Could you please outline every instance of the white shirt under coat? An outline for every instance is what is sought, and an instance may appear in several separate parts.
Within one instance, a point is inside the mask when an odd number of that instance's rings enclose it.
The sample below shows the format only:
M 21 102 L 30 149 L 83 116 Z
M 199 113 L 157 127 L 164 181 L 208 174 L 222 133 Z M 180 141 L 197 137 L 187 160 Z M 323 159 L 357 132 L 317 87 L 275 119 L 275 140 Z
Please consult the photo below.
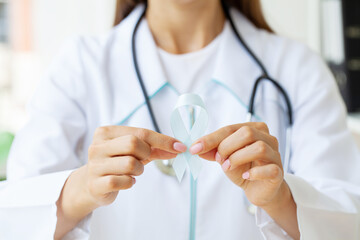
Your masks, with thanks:
M 69 43 L 60 54 L 32 99 L 28 107 L 31 119 L 17 135 L 11 151 L 8 167 L 8 181 L 0 184 L 0 239 L 52 239 L 56 224 L 56 202 L 65 181 L 71 172 L 87 162 L 87 148 L 91 144 L 94 131 L 99 126 L 120 124 L 153 129 L 150 119 L 133 66 L 131 52 L 131 33 L 143 8 L 138 7 L 106 36 L 93 38 L 81 37 Z M 293 174 L 286 174 L 285 178 L 291 190 L 297 206 L 298 221 L 302 239 L 360 239 L 360 155 L 346 126 L 346 111 L 331 73 L 319 57 L 300 44 L 255 28 L 242 14 L 233 9 L 232 14 L 238 28 L 251 48 L 264 63 L 272 77 L 278 80 L 288 92 L 294 109 L 294 123 L 292 135 L 292 155 L 290 167 Z M 67 235 L 67 239 L 164 239 L 183 240 L 188 238 L 189 222 L 189 173 L 179 185 L 176 178 L 162 174 L 153 163 L 147 165 L 143 174 L 132 189 L 121 191 L 113 204 L 96 210 Z M 245 205 L 243 191 L 226 177 L 218 163 L 203 161 L 203 167 L 198 180 L 198 207 L 196 229 L 196 239 L 202 240 L 215 239 L 237 240 L 242 239 L 289 239 L 283 230 L 261 209 L 257 210 L 256 216 L 249 214 Z M 229 27 L 225 25 L 213 73 L 202 93 L 209 115 L 208 134 L 226 125 L 245 121 L 249 96 L 255 79 L 259 76 L 260 70 L 242 47 Z M 140 69 L 162 132 L 171 136 L 170 115 L 179 94 L 167 83 L 157 50 L 146 20 L 142 20 L 137 36 L 137 44 Z M 271 133 L 279 139 L 283 154 L 285 129 L 287 118 L 284 102 L 271 84 L 264 83 L 259 90 L 256 106 L 257 120 L 267 122 Z

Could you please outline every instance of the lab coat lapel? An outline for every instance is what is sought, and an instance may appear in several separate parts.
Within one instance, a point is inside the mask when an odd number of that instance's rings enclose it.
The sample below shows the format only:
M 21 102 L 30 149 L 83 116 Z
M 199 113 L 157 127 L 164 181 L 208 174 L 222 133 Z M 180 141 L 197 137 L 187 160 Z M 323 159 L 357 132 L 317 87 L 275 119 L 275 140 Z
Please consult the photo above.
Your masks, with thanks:
M 218 50 L 217 59 L 211 81 L 202 95 L 208 108 L 209 114 L 211 119 L 208 131 L 214 131 L 220 127 L 245 121 L 248 108 L 248 104 L 252 88 L 256 79 L 261 73 L 261 71 L 251 58 L 248 53 L 239 42 L 231 28 L 230 23 L 226 22 L 224 28 L 221 41 Z M 259 56 L 261 52 L 261 46 L 259 46 L 257 29 L 240 13 L 232 10 L 231 12 L 238 31 L 244 36 L 244 40 L 248 43 L 251 49 Z M 262 120 L 260 113 L 252 120 L 257 121 Z
M 145 86 L 148 91 L 149 96 L 153 95 L 159 88 L 167 82 L 158 53 L 157 47 L 149 27 L 146 19 L 143 19 L 139 26 L 138 32 L 136 38 L 136 43 L 137 55 L 139 67 Z
M 261 71 L 259 68 L 254 62 L 248 53 L 240 43 L 232 30 L 229 22 L 226 22 L 224 28 L 223 37 L 219 49 L 217 62 L 212 80 L 219 85 L 220 88 L 226 88 L 237 96 L 237 100 L 242 102 L 242 105 L 247 106 L 253 85 L 257 77 L 261 75 Z M 260 54 L 260 48 L 257 36 L 256 28 L 238 11 L 231 11 L 235 24 L 238 30 L 244 38 L 244 39 L 250 47 L 257 55 Z
M 119 60 L 119 67 L 116 67 L 116 74 L 122 81 L 122 87 L 125 83 L 125 88 L 123 87 L 118 91 L 120 98 L 115 106 L 118 111 L 115 115 L 114 122 L 116 124 L 123 124 L 139 110 L 146 107 L 144 104 L 145 100 L 142 93 L 138 78 L 135 71 L 131 49 L 131 39 L 133 30 L 137 21 L 142 13 L 144 7 L 140 5 L 118 26 L 118 32 L 117 34 L 119 39 L 116 50 L 115 49 L 116 54 L 120 53 L 118 58 Z M 151 99 L 166 87 L 167 83 L 165 75 L 158 55 L 157 48 L 146 20 L 147 19 L 143 19 L 140 24 L 137 32 L 135 44 L 136 44 L 136 53 L 141 76 L 148 94 Z
M 212 80 L 217 86 L 217 90 L 212 93 L 212 103 L 224 105 L 217 110 L 216 115 L 220 115 L 223 117 L 222 124 L 229 124 L 245 122 L 250 98 L 256 79 L 262 74 L 261 70 L 246 50 L 241 44 L 232 30 L 228 21 L 225 26 L 223 39 L 220 45 L 216 67 L 213 75 Z M 279 139 L 281 144 L 281 152 L 284 151 L 285 125 L 286 127 L 287 116 L 281 95 L 278 92 L 270 82 L 262 82 L 258 88 L 255 103 L 255 114 L 252 121 L 262 121 L 267 123 L 271 133 Z M 270 43 L 261 41 L 263 33 L 254 26 L 238 11 L 232 11 L 234 22 L 238 30 L 246 43 L 259 59 L 266 64 L 268 71 L 272 69 L 272 62 L 265 62 L 266 51 L 270 46 L 265 46 Z M 268 73 L 272 76 L 272 72 Z

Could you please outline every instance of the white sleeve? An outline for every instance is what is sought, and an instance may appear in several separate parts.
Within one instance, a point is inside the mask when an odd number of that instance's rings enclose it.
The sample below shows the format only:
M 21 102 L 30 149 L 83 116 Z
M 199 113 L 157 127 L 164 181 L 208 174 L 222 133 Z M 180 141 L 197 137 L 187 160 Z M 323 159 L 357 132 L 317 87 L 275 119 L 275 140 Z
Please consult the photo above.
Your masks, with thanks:
M 335 82 L 329 70 L 320 58 L 312 53 L 302 59 L 304 67 L 300 65 L 302 70 L 298 71 L 297 89 L 292 99 L 294 106 L 294 122 L 292 136 L 292 154 L 290 167 L 294 174 L 286 174 L 285 179 L 289 186 L 297 206 L 297 214 L 299 227 L 302 239 L 339 239 L 356 240 L 360 239 L 360 156 L 359 151 L 346 125 L 346 110 Z M 258 209 L 256 219 L 265 239 L 287 239 L 288 237 L 284 231 L 280 231 L 279 227 L 263 210 Z
M 56 202 L 61 192 L 62 188 L 72 169 L 76 169 L 86 163 L 84 141 L 87 131 L 87 126 L 84 108 L 86 94 L 81 69 L 79 51 L 80 39 L 69 42 L 61 53 L 56 59 L 48 75 L 41 83 L 30 102 L 28 108 L 30 118 L 24 128 L 17 133 L 9 155 L 7 173 L 7 181 L 0 185 L 0 234 L 7 239 L 53 239 L 54 232 L 57 220 L 56 215 Z M 84 236 L 84 233 L 88 233 L 88 225 L 83 222 L 73 232 L 79 232 L 78 236 Z M 78 239 L 81 237 L 73 237 Z

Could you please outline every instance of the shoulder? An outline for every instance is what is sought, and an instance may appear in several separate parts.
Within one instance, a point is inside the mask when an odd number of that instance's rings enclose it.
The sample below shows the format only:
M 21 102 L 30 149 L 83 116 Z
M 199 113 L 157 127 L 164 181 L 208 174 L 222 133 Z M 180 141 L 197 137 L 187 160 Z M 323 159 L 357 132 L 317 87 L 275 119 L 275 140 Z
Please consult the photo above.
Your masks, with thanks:
M 113 71 L 119 72 L 119 66 L 123 66 L 123 61 L 118 60 L 124 58 L 128 60 L 127 55 L 129 55 L 131 50 L 131 33 L 135 23 L 141 10 L 140 8 L 136 8 L 131 14 L 118 25 L 101 35 L 91 36 L 74 36 L 66 40 L 63 45 L 59 50 L 49 67 L 46 75 L 46 79 L 50 79 L 53 83 L 63 88 L 91 89 L 98 89 L 98 84 L 112 84 L 108 78 Z
M 292 69 L 294 73 L 298 74 L 313 70 L 313 69 L 324 70 L 326 68 L 326 64 L 320 55 L 312 50 L 305 44 L 295 40 L 282 36 L 272 33 L 267 32 L 263 30 L 259 30 L 259 40 L 261 41 L 263 48 L 263 59 L 267 62 L 269 66 L 273 66 L 274 70 L 273 71 L 275 75 L 278 68 L 279 71 L 279 66 L 285 67 L 289 69 Z
M 277 80 L 289 93 L 295 106 L 307 93 L 312 94 L 317 91 L 338 91 L 335 80 L 327 65 L 320 55 L 301 42 L 260 29 L 256 27 L 239 12 L 235 16 L 237 23 L 242 28 L 245 40 L 250 47 L 264 64 L 268 71 L 271 77 Z
M 318 54 L 314 52 L 301 42 L 273 33 L 258 28 L 241 13 L 235 9 L 232 9 L 232 15 L 237 27 L 244 39 L 251 49 L 267 67 L 270 73 L 277 75 L 279 68 L 283 70 L 285 66 L 288 68 L 295 68 L 297 73 L 302 70 L 306 69 L 306 67 L 310 67 L 315 68 L 320 66 L 324 66 L 324 62 Z
M 339 91 L 334 77 L 327 65 L 320 55 L 301 42 L 260 29 L 256 27 L 240 13 L 238 12 L 234 14 L 236 23 L 241 29 L 245 40 L 251 48 L 263 63 L 267 69 L 271 77 L 277 81 L 285 88 L 289 95 L 295 110 L 303 105 L 316 95 L 328 96 L 328 98 L 333 98 L 340 99 Z
M 269 66 L 269 72 L 276 76 L 286 75 L 288 77 L 288 81 L 295 79 L 299 76 L 304 77 L 309 77 L 310 75 L 331 74 L 323 58 L 317 53 L 301 42 L 261 30 L 259 32 L 259 37 L 263 47 L 262 53 L 262 57 L 267 66 Z
M 335 79 L 324 59 L 317 53 L 304 44 L 297 41 L 273 34 L 267 33 L 262 33 L 264 36 L 266 48 L 264 58 L 269 70 L 271 76 L 281 84 L 285 88 L 289 95 L 295 111 L 312 102 L 314 98 L 323 98 L 325 102 L 330 102 L 335 99 L 340 102 L 341 102 L 340 92 Z

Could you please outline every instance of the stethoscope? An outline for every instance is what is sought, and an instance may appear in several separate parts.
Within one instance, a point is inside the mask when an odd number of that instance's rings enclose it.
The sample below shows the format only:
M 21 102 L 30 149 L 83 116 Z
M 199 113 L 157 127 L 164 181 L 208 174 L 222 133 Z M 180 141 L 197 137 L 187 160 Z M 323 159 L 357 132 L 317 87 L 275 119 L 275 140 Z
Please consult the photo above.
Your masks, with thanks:
M 293 119 L 292 106 L 288 95 L 284 88 L 279 83 L 269 76 L 268 72 L 264 65 L 249 47 L 244 40 L 237 29 L 231 16 L 228 7 L 223 0 L 221 0 L 222 7 L 225 15 L 228 20 L 233 31 L 240 43 L 260 69 L 261 69 L 262 73 L 256 80 L 252 90 L 251 96 L 249 102 L 248 112 L 246 118 L 247 123 L 251 121 L 255 111 L 255 107 L 254 105 L 258 87 L 262 81 L 270 81 L 283 97 L 286 103 L 288 118 L 288 123 L 286 131 L 285 155 L 284 156 L 283 166 L 284 172 L 288 172 L 289 168 L 291 149 L 290 150 L 291 136 L 291 131 L 293 123 Z M 145 101 L 155 131 L 160 132 L 159 126 L 157 122 L 150 102 L 150 98 L 148 94 L 139 68 L 136 51 L 135 37 L 139 26 L 146 13 L 146 4 L 145 9 L 137 21 L 132 34 L 132 54 L 134 67 Z M 155 161 L 158 168 L 164 173 L 171 176 L 175 176 L 172 166 L 172 159 L 167 161 Z M 254 207 L 248 201 L 248 211 L 254 215 Z M 193 116 L 193 111 L 190 115 Z

